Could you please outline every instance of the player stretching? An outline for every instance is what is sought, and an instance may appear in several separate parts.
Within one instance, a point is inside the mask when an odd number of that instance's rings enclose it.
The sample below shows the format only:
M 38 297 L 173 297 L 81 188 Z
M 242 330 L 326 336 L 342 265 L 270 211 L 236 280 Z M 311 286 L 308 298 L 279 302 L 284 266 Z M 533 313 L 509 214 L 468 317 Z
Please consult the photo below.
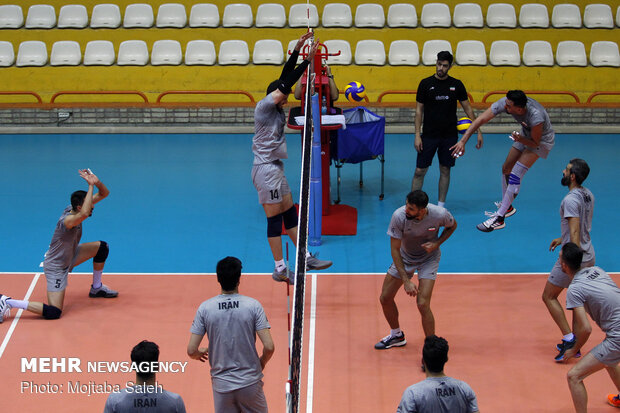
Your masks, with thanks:
M 91 216 L 94 209 L 94 205 L 109 195 L 109 189 L 88 169 L 78 171 L 80 176 L 88 183 L 88 191 L 78 190 L 71 195 L 71 205 L 64 210 L 58 221 L 48 250 L 45 256 L 44 265 L 44 271 L 47 281 L 47 292 L 48 304 L 13 299 L 0 294 L 0 323 L 9 312 L 11 308 L 23 309 L 41 315 L 46 319 L 59 319 L 62 313 L 65 291 L 68 281 L 68 274 L 76 266 L 92 258 L 93 262 L 93 281 L 89 294 L 90 298 L 112 298 L 117 296 L 118 292 L 114 291 L 101 283 L 102 273 L 109 250 L 106 241 L 98 241 L 80 244 L 82 232 L 82 222 Z M 93 195 L 95 186 L 98 191 Z
M 297 212 L 293 202 L 290 188 L 284 174 L 284 166 L 282 160 L 288 158 L 285 134 L 284 136 L 285 116 L 283 108 L 291 91 L 291 87 L 296 83 L 313 59 L 319 45 L 318 39 L 313 43 L 305 60 L 295 70 L 295 65 L 301 48 L 306 40 L 312 37 L 312 33 L 306 33 L 300 37 L 290 57 L 284 66 L 280 78 L 272 82 L 267 89 L 267 96 L 257 103 L 255 111 L 255 133 L 252 147 L 254 155 L 252 174 L 252 181 L 258 193 L 259 203 L 263 206 L 267 219 L 267 236 L 275 264 L 275 269 L 272 275 L 273 280 L 293 282 L 294 273 L 287 269 L 283 256 L 281 236 L 283 223 L 290 238 L 296 245 L 298 219 Z M 332 265 L 332 261 L 322 261 L 308 253 L 307 260 L 307 268 L 313 270 L 325 269 Z
M 522 178 L 540 156 L 545 159 L 554 145 L 554 133 L 547 113 L 543 106 L 532 98 L 528 98 L 522 90 L 510 90 L 505 97 L 492 104 L 490 108 L 478 116 L 460 140 L 450 148 L 454 157 L 462 156 L 465 151 L 465 145 L 474 131 L 501 113 L 509 113 L 522 127 L 521 133 L 515 131 L 509 136 L 514 142 L 502 167 L 502 201 L 495 205 L 499 208 L 496 212 L 487 214 L 491 217 L 476 227 L 481 231 L 488 232 L 505 227 L 504 219 L 514 214 L 516 210 L 511 204 L 519 192 Z
M 549 250 L 553 250 L 571 241 L 584 250 L 582 267 L 590 267 L 595 265 L 595 253 L 591 243 L 590 234 L 594 204 L 594 197 L 590 190 L 581 186 L 588 175 L 590 170 L 588 165 L 584 160 L 575 158 L 570 161 L 563 173 L 561 184 L 568 187 L 569 192 L 562 201 L 560 206 L 561 224 L 561 237 L 552 240 Z M 575 346 L 575 337 L 570 327 L 558 298 L 563 289 L 569 287 L 570 279 L 568 275 L 562 271 L 559 257 L 551 271 L 544 289 L 542 297 L 553 319 L 560 329 L 563 335 L 563 339 L 557 347 L 559 354 L 555 357 L 555 361 L 562 361 L 565 351 Z

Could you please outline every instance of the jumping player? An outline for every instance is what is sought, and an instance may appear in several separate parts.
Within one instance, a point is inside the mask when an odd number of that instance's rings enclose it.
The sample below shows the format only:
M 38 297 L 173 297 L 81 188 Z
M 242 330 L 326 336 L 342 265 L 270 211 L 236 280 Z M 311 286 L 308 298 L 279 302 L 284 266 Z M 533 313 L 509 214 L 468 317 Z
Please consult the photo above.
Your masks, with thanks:
M 511 204 L 519 192 L 522 178 L 539 157 L 546 158 L 553 146 L 555 134 L 552 128 L 548 114 L 542 105 L 533 99 L 526 96 L 522 90 L 509 90 L 505 97 L 492 104 L 492 106 L 475 119 L 473 123 L 458 142 L 450 148 L 454 157 L 462 156 L 465 152 L 465 145 L 473 132 L 501 113 L 509 113 L 522 126 L 521 133 L 515 131 L 509 136 L 514 142 L 502 167 L 502 201 L 495 205 L 499 208 L 496 212 L 487 214 L 491 217 L 476 227 L 481 231 L 488 232 L 506 227 L 503 219 L 514 214 L 516 210 Z
M 48 304 L 12 299 L 4 295 L 0 295 L 0 323 L 13 307 L 42 315 L 44 319 L 57 319 L 61 317 L 68 280 L 68 274 L 76 266 L 92 258 L 93 262 L 93 280 L 89 294 L 90 298 L 114 298 L 119 293 L 102 284 L 102 273 L 109 251 L 108 244 L 104 241 L 98 241 L 79 244 L 82 234 L 82 222 L 93 215 L 94 205 L 109 195 L 109 190 L 89 169 L 79 170 L 79 174 L 88 184 L 88 191 L 78 190 L 71 195 L 71 205 L 64 210 L 58 221 L 48 250 L 44 260 L 44 271 L 47 281 L 47 292 Z M 98 193 L 92 194 L 96 186 Z

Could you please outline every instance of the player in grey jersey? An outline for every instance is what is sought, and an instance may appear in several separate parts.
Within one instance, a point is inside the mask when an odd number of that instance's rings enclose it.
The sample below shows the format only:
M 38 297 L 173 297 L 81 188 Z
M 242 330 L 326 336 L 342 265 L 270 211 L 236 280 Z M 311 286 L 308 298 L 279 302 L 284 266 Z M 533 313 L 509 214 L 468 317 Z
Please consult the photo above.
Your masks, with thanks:
M 89 169 L 79 170 L 79 174 L 88 184 L 88 191 L 76 191 L 71 196 L 71 206 L 67 207 L 57 222 L 55 230 L 48 251 L 45 256 L 44 265 L 44 271 L 47 281 L 47 294 L 48 304 L 37 302 L 12 299 L 0 293 L 0 323 L 9 314 L 11 308 L 23 309 L 41 315 L 46 319 L 57 319 L 61 317 L 64 301 L 65 291 L 68 280 L 68 273 L 76 266 L 92 258 L 93 262 L 93 281 L 89 294 L 90 298 L 113 298 L 119 294 L 101 283 L 102 273 L 109 250 L 108 245 L 104 240 L 79 244 L 82 233 L 82 222 L 91 216 L 94 209 L 94 205 L 109 195 L 109 190 Z M 98 191 L 93 195 L 95 186 Z
M 216 269 L 217 279 L 221 287 L 221 294 L 202 303 L 198 309 L 190 330 L 191 334 L 186 353 L 192 358 L 204 362 L 208 360 L 210 364 L 215 411 L 219 413 L 240 412 L 267 412 L 267 404 L 263 390 L 263 371 L 274 352 L 274 345 L 270 331 L 270 326 L 262 306 L 256 299 L 238 294 L 242 267 L 241 261 L 233 257 L 227 257 L 218 262 Z M 255 344 L 257 335 L 263 345 L 263 353 L 259 358 Z M 206 333 L 208 340 L 208 347 L 199 347 Z
M 584 250 L 582 267 L 592 267 L 595 263 L 595 255 L 590 236 L 594 204 L 594 196 L 591 191 L 581 185 L 587 177 L 590 170 L 588 165 L 583 159 L 575 158 L 570 161 L 564 170 L 561 182 L 562 186 L 567 186 L 569 191 L 562 201 L 560 206 L 561 228 L 561 237 L 553 239 L 549 248 L 552 252 L 559 246 L 572 242 Z M 547 307 L 553 319 L 560 329 L 563 335 L 561 343 L 556 346 L 559 352 L 554 360 L 561 361 L 565 351 L 574 346 L 575 339 L 558 298 L 559 294 L 570 285 L 570 278 L 562 271 L 559 257 L 550 273 L 542 295 L 543 301 Z
M 452 215 L 444 208 L 429 204 L 427 194 L 420 190 L 414 190 L 407 195 L 405 206 L 399 208 L 393 214 L 387 232 L 390 237 L 391 254 L 393 262 L 385 276 L 380 297 L 380 301 L 384 315 L 391 329 L 390 334 L 376 344 L 375 348 L 381 350 L 406 345 L 406 340 L 399 326 L 398 309 L 393 298 L 403 284 L 405 292 L 412 297 L 417 296 L 417 306 L 421 316 L 423 330 L 426 337 L 435 334 L 435 322 L 430 306 L 431 297 L 436 277 L 441 253 L 438 247 L 449 238 L 456 229 L 457 224 Z M 417 269 L 418 275 L 418 287 L 410 280 Z M 440 236 L 439 227 L 445 227 Z
M 447 376 L 444 372 L 444 367 L 448 359 L 449 345 L 444 338 L 433 335 L 425 338 L 423 349 L 423 362 L 425 367 L 426 379 L 407 388 L 404 392 L 396 413 L 474 413 L 479 412 L 475 393 L 467 383 Z
M 502 166 L 502 201 L 496 204 L 498 208 L 496 212 L 486 214 L 491 217 L 476 227 L 481 231 L 488 232 L 506 227 L 503 219 L 512 215 L 517 211 L 511 204 L 520 191 L 521 181 L 525 174 L 541 156 L 544 160 L 554 145 L 555 132 L 552 128 L 548 114 L 542 105 L 533 99 L 527 97 L 522 90 L 510 90 L 505 97 L 492 104 L 492 106 L 476 118 L 459 142 L 450 148 L 454 157 L 462 156 L 465 151 L 465 145 L 473 132 L 501 113 L 509 113 L 521 126 L 521 133 L 515 131 L 509 136 L 514 142 Z
M 567 378 L 575 409 L 578 413 L 587 411 L 587 392 L 582 380 L 605 367 L 616 387 L 616 391 L 620 391 L 620 368 L 618 364 L 620 360 L 620 290 L 616 284 L 605 271 L 598 267 L 581 268 L 583 257 L 583 249 L 570 241 L 562 247 L 560 257 L 562 270 L 568 275 L 571 280 L 566 296 L 566 308 L 573 311 L 573 330 L 576 337 L 576 344 L 564 353 L 564 361 L 576 356 L 578 350 L 587 342 L 592 330 L 588 316 L 597 324 L 606 335 L 605 339 L 588 353 L 575 365 L 569 370 Z M 620 407 L 620 402 L 617 395 L 611 395 L 607 397 L 610 403 Z

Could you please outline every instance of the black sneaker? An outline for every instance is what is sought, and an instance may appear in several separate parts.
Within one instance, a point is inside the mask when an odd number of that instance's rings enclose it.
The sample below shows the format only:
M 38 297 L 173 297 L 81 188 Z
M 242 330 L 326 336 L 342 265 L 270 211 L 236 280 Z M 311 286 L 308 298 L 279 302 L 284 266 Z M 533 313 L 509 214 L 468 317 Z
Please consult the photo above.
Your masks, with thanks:
M 392 347 L 397 347 L 406 345 L 406 341 L 403 333 L 401 331 L 401 334 L 397 336 L 388 335 L 375 345 L 375 349 L 383 350 L 384 349 L 388 349 Z
M 504 217 L 500 216 L 495 213 L 488 219 L 482 223 L 477 225 L 477 229 L 483 232 L 490 232 L 495 230 L 505 228 Z
M 571 349 L 575 346 L 576 342 L 576 337 L 572 337 L 574 338 L 571 340 L 566 340 L 562 339 L 562 341 L 560 344 L 556 345 L 556 348 L 559 352 L 557 356 L 553 359 L 557 362 L 560 362 L 564 360 L 564 355 L 567 350 Z

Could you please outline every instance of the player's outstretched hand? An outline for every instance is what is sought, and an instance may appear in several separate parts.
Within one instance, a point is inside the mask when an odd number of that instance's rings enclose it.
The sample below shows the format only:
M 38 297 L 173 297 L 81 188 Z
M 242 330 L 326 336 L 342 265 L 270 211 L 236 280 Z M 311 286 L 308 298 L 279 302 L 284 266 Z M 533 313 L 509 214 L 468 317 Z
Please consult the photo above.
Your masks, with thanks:
M 451 152 L 452 157 L 457 158 L 464 155 L 465 151 L 465 146 L 461 139 L 456 144 L 449 148 Z
M 414 142 L 414 146 L 417 152 L 421 152 L 423 149 L 423 145 L 421 137 L 416 136 Z
M 299 51 L 304 44 L 306 40 L 312 37 L 313 36 L 313 32 L 306 32 L 300 37 L 295 47 L 295 50 Z
M 407 295 L 414 297 L 417 295 L 418 289 L 416 285 L 412 282 L 409 280 L 404 283 L 404 289 Z
M 550 251 L 554 251 L 557 246 L 561 245 L 562 239 L 560 238 L 555 238 L 557 239 L 553 239 L 550 245 L 549 249 Z
M 320 41 L 317 37 L 312 44 L 308 55 L 306 59 L 307 60 L 310 62 L 312 62 L 317 51 L 320 43 Z
M 81 177 L 90 185 L 94 185 L 99 181 L 96 175 L 91 172 L 90 169 L 84 169 L 78 171 Z
M 479 133 L 477 137 L 476 149 L 481 149 L 483 145 L 483 137 L 481 133 Z

